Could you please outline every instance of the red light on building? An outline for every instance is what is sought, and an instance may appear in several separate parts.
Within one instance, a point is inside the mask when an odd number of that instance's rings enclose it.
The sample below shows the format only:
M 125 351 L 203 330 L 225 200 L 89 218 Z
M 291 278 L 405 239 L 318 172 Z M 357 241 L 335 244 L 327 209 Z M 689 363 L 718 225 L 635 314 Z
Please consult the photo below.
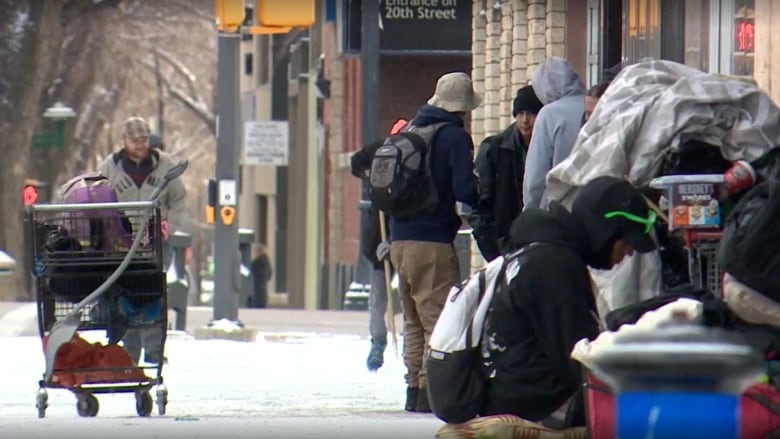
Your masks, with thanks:
M 753 20 L 738 20 L 736 24 L 736 41 L 737 45 L 736 50 L 739 52 L 754 52 L 755 34 L 755 26 Z

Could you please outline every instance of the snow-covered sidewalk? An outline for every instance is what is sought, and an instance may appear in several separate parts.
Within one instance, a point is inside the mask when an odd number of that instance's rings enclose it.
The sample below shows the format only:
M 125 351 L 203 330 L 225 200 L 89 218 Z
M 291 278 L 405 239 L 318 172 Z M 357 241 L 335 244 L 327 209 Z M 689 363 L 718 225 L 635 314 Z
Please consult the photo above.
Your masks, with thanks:
M 441 423 L 431 415 L 408 414 L 402 410 L 405 394 L 403 359 L 395 358 L 392 347 L 388 347 L 385 366 L 376 373 L 368 373 L 364 361 L 370 341 L 359 337 L 285 333 L 259 337 L 255 344 L 217 340 L 195 340 L 185 335 L 173 335 L 168 339 L 166 354 L 171 363 L 164 368 L 164 377 L 169 393 L 168 414 L 163 418 L 137 419 L 133 395 L 99 395 L 100 411 L 97 418 L 78 418 L 74 396 L 65 390 L 50 390 L 47 417 L 39 421 L 35 407 L 37 384 L 44 367 L 40 341 L 37 337 L 0 337 L 0 348 L 4 352 L 3 387 L 0 398 L 0 437 L 70 437 L 66 433 L 83 438 L 92 431 L 99 437 L 119 438 L 121 429 L 109 434 L 106 429 L 128 428 L 133 437 L 166 437 L 175 434 L 185 437 L 221 437 L 240 438 L 243 430 L 252 437 L 332 437 L 351 437 L 361 430 L 377 438 L 377 432 L 387 432 L 388 437 L 432 437 Z

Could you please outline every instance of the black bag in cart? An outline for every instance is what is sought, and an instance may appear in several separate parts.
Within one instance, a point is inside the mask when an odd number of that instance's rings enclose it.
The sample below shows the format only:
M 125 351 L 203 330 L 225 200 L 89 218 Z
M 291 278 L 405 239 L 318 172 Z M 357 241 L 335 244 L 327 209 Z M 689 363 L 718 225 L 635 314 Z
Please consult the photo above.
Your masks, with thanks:
M 719 252 L 719 262 L 724 270 L 740 282 L 780 304 L 780 180 L 768 179 L 751 189 L 743 196 L 726 222 Z

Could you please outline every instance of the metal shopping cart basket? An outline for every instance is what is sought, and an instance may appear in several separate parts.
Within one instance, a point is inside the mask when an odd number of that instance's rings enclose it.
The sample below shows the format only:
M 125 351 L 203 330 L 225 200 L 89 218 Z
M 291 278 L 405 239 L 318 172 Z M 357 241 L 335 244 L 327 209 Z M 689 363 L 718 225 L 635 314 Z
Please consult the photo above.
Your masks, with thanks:
M 162 378 L 163 357 L 167 328 L 166 284 L 162 250 L 162 226 L 158 197 L 168 183 L 182 174 L 189 165 L 184 160 L 168 171 L 158 183 L 148 201 L 121 203 L 54 204 L 26 206 L 25 227 L 31 247 L 27 253 L 32 259 L 38 315 L 38 323 L 47 367 L 39 386 L 36 402 L 39 417 L 44 417 L 48 404 L 47 388 L 68 389 L 77 397 L 77 410 L 80 416 L 91 417 L 98 415 L 99 404 L 95 394 L 116 393 L 134 393 L 138 416 L 149 416 L 155 406 L 149 391 L 156 386 L 158 414 L 165 415 L 168 394 Z M 141 367 L 119 343 L 130 331 L 146 331 L 159 337 L 160 356 L 154 365 Z M 105 331 L 107 343 L 88 343 L 79 334 L 94 330 Z
M 52 373 L 41 380 L 36 402 L 39 417 L 44 417 L 47 406 L 47 388 L 69 389 L 77 396 L 77 412 L 82 416 L 96 416 L 100 407 L 95 394 L 110 393 L 135 393 L 138 416 L 149 416 L 155 406 L 149 391 L 156 386 L 158 412 L 164 415 L 167 402 L 167 391 L 163 384 L 162 361 L 150 366 L 138 366 L 119 343 L 131 330 L 149 330 L 159 338 L 160 347 L 164 349 L 167 324 L 166 288 L 163 265 L 159 211 L 154 202 L 41 205 L 29 206 L 26 213 L 26 225 L 31 236 L 39 331 L 45 347 L 54 325 L 74 311 L 76 305 L 107 280 L 125 258 L 129 249 L 126 245 L 134 227 L 140 226 L 145 216 L 148 223 L 140 244 L 123 273 L 112 283 L 101 297 L 79 310 L 79 321 L 76 335 L 57 351 Z M 107 344 L 90 344 L 80 337 L 80 332 L 105 330 Z M 105 227 L 105 223 L 120 216 L 126 225 L 123 236 L 117 236 L 116 231 Z M 75 230 L 90 230 L 89 236 L 71 232 Z M 98 242 L 112 241 L 111 250 Z
M 706 174 L 702 175 L 675 175 L 659 177 L 650 182 L 651 187 L 665 190 L 669 215 L 669 230 L 680 234 L 688 254 L 688 268 L 691 284 L 707 291 L 718 297 L 722 297 L 722 274 L 719 266 L 718 251 L 722 234 L 723 219 L 725 215 L 724 208 L 719 202 L 720 186 L 723 182 L 723 174 Z

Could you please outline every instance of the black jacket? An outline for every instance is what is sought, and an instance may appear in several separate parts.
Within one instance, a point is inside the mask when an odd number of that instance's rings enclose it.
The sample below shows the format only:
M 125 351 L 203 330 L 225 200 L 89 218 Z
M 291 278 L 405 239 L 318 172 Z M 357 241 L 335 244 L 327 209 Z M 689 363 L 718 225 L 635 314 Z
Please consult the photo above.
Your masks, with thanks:
M 480 144 L 475 163 L 479 178 L 479 202 L 469 215 L 469 223 L 473 229 L 472 233 L 484 258 L 489 261 L 499 256 L 504 242 L 508 236 L 511 223 L 523 210 L 522 193 L 522 186 L 527 146 L 514 123 L 501 133 L 487 138 Z
M 376 250 L 381 240 L 378 211 L 369 207 L 368 214 L 361 219 L 360 230 L 360 251 L 371 263 L 375 269 L 382 269 L 384 264 L 376 259 Z M 377 150 L 382 146 L 384 139 L 380 139 L 365 146 L 353 154 L 351 158 L 351 173 L 355 176 L 362 179 L 367 179 L 373 157 Z M 387 237 L 389 242 L 389 221 L 386 221 L 386 227 Z
M 591 251 L 586 230 L 580 222 L 560 205 L 553 203 L 549 211 L 530 209 L 522 213 L 511 227 L 509 244 L 512 249 L 520 248 L 533 242 L 546 243 L 529 250 L 520 260 L 520 270 L 510 281 L 508 287 L 499 289 L 494 297 L 487 327 L 495 373 L 489 382 L 487 402 L 482 414 L 512 414 L 534 421 L 545 419 L 576 393 L 581 384 L 581 372 L 578 364 L 569 357 L 575 343 L 583 338 L 595 338 L 599 331 L 595 299 L 587 266 Z

